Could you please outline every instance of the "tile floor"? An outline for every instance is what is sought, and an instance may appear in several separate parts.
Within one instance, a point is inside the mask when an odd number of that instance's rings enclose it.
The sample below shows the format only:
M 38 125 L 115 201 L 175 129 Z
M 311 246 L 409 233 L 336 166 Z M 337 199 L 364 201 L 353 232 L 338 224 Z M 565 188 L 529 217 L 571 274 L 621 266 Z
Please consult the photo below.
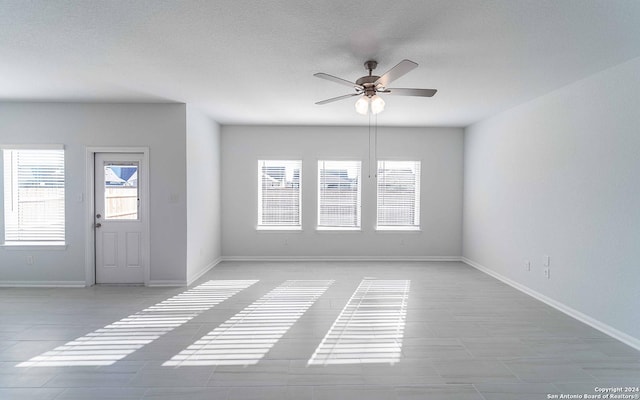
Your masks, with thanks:
M 278 263 L 223 262 L 189 288 L 95 287 L 80 289 L 0 289 L 0 400 L 172 399 L 294 399 L 299 400 L 454 399 L 458 400 L 545 399 L 554 394 L 596 394 L 595 387 L 640 386 L 640 352 L 639 352 L 461 263 L 340 262 Z

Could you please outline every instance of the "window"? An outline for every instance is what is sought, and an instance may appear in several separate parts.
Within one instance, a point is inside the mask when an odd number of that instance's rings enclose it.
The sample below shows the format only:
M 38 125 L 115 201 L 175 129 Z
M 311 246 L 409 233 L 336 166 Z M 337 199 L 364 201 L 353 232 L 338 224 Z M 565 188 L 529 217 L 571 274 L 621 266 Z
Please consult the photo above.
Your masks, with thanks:
M 104 192 L 105 196 L 104 201 L 104 220 L 139 220 L 139 202 L 138 171 L 139 167 L 138 162 L 130 162 L 117 161 L 113 162 L 107 162 L 104 166 Z
M 301 229 L 301 176 L 302 160 L 259 160 L 258 165 L 258 229 Z
M 319 195 L 318 204 L 318 229 L 360 229 L 361 223 L 361 161 L 318 161 L 318 168 Z
M 377 230 L 418 230 L 420 226 L 420 161 L 378 161 L 377 184 Z
M 61 146 L 57 148 L 39 149 L 3 148 L 4 172 L 4 195 L 5 243 L 29 244 L 42 242 L 52 244 L 65 241 L 65 190 L 64 151 Z

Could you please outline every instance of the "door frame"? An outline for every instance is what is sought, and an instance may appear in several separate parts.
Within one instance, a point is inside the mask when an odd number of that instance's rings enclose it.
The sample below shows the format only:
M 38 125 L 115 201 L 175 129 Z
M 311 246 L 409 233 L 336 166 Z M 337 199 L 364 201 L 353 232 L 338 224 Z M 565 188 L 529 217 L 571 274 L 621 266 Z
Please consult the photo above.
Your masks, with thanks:
M 149 147 L 108 147 L 86 146 L 86 157 L 85 161 L 86 179 L 85 190 L 86 196 L 85 231 L 85 286 L 94 286 L 96 282 L 95 237 L 94 225 L 95 221 L 95 153 L 135 153 L 142 154 L 142 162 L 139 169 L 144 172 L 139 177 L 143 201 L 140 208 L 142 223 L 142 231 L 144 238 L 142 242 L 142 253 L 144 269 L 144 285 L 148 287 L 150 278 L 150 211 L 149 207 L 150 201 L 149 178 L 150 174 L 149 161 Z

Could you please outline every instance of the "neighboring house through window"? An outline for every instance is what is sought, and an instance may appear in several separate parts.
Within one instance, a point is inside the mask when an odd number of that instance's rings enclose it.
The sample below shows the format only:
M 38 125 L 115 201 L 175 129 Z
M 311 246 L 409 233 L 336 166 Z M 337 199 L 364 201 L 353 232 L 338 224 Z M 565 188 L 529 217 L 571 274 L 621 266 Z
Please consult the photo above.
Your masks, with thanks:
M 258 229 L 275 229 L 301 229 L 301 178 L 302 160 L 258 160 Z
M 361 226 L 361 161 L 330 161 L 320 160 L 318 164 L 318 229 L 325 230 L 359 230 Z
M 40 147 L 33 147 L 3 146 L 4 212 L 4 244 L 63 244 L 65 240 L 65 183 L 64 150 L 62 146 Z
M 378 161 L 377 182 L 377 230 L 420 230 L 420 161 Z

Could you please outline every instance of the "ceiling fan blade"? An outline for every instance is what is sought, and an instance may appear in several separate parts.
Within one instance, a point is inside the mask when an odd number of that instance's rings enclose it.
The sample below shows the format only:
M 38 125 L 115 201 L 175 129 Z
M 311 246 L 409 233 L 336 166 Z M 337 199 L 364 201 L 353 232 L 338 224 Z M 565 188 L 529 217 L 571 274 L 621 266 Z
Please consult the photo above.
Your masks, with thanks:
M 375 86 L 381 85 L 381 86 L 386 88 L 389 83 L 399 78 L 419 66 L 418 64 L 412 61 L 405 59 L 399 63 L 384 74 L 377 80 L 374 83 Z
M 333 76 L 325 73 L 317 73 L 313 75 L 319 78 L 324 79 L 347 86 L 358 89 L 363 87 L 362 86 L 357 84 L 338 77 Z
M 314 104 L 321 105 L 325 104 L 344 99 L 349 98 L 355 96 L 361 95 L 361 93 L 352 93 L 354 94 L 349 94 L 336 97 L 317 102 Z
M 437 91 L 436 89 L 418 89 L 396 88 L 388 88 L 383 91 L 379 91 L 379 92 L 388 94 L 393 95 L 414 96 L 427 97 L 431 97 L 435 95 Z

